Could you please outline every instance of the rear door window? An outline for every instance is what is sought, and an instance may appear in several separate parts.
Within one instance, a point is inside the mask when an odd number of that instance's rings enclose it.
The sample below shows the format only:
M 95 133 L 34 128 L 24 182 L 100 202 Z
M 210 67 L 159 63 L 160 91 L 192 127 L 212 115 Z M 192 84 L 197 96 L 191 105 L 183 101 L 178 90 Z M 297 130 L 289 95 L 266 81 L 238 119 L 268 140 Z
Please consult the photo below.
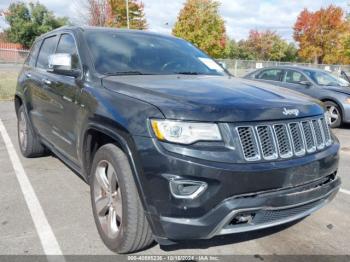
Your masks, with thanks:
M 47 69 L 48 67 L 48 59 L 49 55 L 53 54 L 55 51 L 57 43 L 57 36 L 54 36 L 44 39 L 42 46 L 41 46 L 37 62 L 37 66 L 38 68 Z
M 283 74 L 283 70 L 279 69 L 269 69 L 261 72 L 261 73 L 257 75 L 257 79 L 267 80 L 274 81 L 281 81 L 282 79 Z

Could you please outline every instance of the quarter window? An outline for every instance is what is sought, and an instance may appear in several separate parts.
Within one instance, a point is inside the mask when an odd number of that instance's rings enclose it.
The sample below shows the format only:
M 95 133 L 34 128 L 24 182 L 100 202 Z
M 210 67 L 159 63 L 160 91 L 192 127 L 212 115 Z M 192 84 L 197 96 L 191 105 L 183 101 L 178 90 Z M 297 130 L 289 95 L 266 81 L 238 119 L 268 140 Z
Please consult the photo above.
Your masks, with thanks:
M 38 54 L 41 42 L 42 41 L 38 41 L 34 43 L 31 50 L 25 63 L 30 66 L 33 67 L 35 66 L 36 61 Z
M 296 84 L 301 82 L 302 81 L 307 81 L 306 77 L 304 75 L 299 72 L 291 70 L 288 70 L 285 77 L 285 82 L 290 83 L 296 83 Z
M 38 68 L 47 69 L 48 67 L 48 59 L 49 55 L 53 54 L 55 51 L 56 46 L 57 42 L 57 38 L 58 37 L 54 36 L 45 39 L 41 47 L 38 58 L 37 65 Z
M 279 69 L 269 69 L 261 72 L 257 77 L 259 79 L 266 80 L 277 81 L 281 81 L 282 79 L 282 77 L 283 71 Z

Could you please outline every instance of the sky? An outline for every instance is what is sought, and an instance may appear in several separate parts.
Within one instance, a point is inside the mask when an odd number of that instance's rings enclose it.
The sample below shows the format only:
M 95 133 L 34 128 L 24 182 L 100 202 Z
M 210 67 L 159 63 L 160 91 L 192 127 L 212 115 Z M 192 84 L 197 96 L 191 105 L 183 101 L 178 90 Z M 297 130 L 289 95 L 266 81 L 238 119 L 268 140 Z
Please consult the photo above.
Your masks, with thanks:
M 339 6 L 350 11 L 350 0 L 255 0 L 218 0 L 221 4 L 220 9 L 220 13 L 225 21 L 228 36 L 237 40 L 246 39 L 251 29 L 264 30 L 269 29 L 276 32 L 288 41 L 292 41 L 292 28 L 299 13 L 305 8 L 314 11 L 332 4 Z M 149 30 L 161 33 L 170 34 L 179 12 L 186 0 L 142 0 L 145 6 L 145 13 L 149 26 Z M 81 12 L 77 11 L 79 4 L 82 0 L 39 0 L 39 2 L 45 5 L 48 9 L 53 11 L 58 16 L 67 16 L 75 23 L 80 21 Z M 11 2 L 11 0 L 0 0 L 0 10 L 5 9 Z M 0 17 L 0 28 L 4 28 L 5 24 L 3 18 Z M 28 2 L 31 0 L 24 0 Z

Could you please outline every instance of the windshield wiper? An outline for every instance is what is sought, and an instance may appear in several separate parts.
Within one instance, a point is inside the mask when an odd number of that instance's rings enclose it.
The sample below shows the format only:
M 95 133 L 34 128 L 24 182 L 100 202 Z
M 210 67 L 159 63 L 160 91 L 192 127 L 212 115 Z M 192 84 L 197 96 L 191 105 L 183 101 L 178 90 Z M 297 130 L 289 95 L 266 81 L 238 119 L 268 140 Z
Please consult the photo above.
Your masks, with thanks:
M 140 72 L 141 71 L 117 71 L 119 72 L 107 73 L 104 74 L 112 76 L 119 75 L 152 75 L 152 74 Z

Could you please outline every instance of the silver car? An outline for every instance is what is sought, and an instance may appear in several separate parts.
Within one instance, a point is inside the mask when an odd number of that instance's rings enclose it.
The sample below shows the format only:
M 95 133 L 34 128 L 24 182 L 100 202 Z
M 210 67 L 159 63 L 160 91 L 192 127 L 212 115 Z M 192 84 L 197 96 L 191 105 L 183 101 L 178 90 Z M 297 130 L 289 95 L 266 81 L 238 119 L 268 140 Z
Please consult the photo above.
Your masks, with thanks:
M 294 90 L 318 99 L 322 101 L 329 112 L 331 127 L 338 127 L 345 123 L 350 123 L 350 87 L 348 82 L 343 79 L 338 78 L 326 71 L 322 70 L 305 67 L 287 66 L 280 66 L 274 67 L 263 68 L 247 74 L 244 78 L 264 82 Z

